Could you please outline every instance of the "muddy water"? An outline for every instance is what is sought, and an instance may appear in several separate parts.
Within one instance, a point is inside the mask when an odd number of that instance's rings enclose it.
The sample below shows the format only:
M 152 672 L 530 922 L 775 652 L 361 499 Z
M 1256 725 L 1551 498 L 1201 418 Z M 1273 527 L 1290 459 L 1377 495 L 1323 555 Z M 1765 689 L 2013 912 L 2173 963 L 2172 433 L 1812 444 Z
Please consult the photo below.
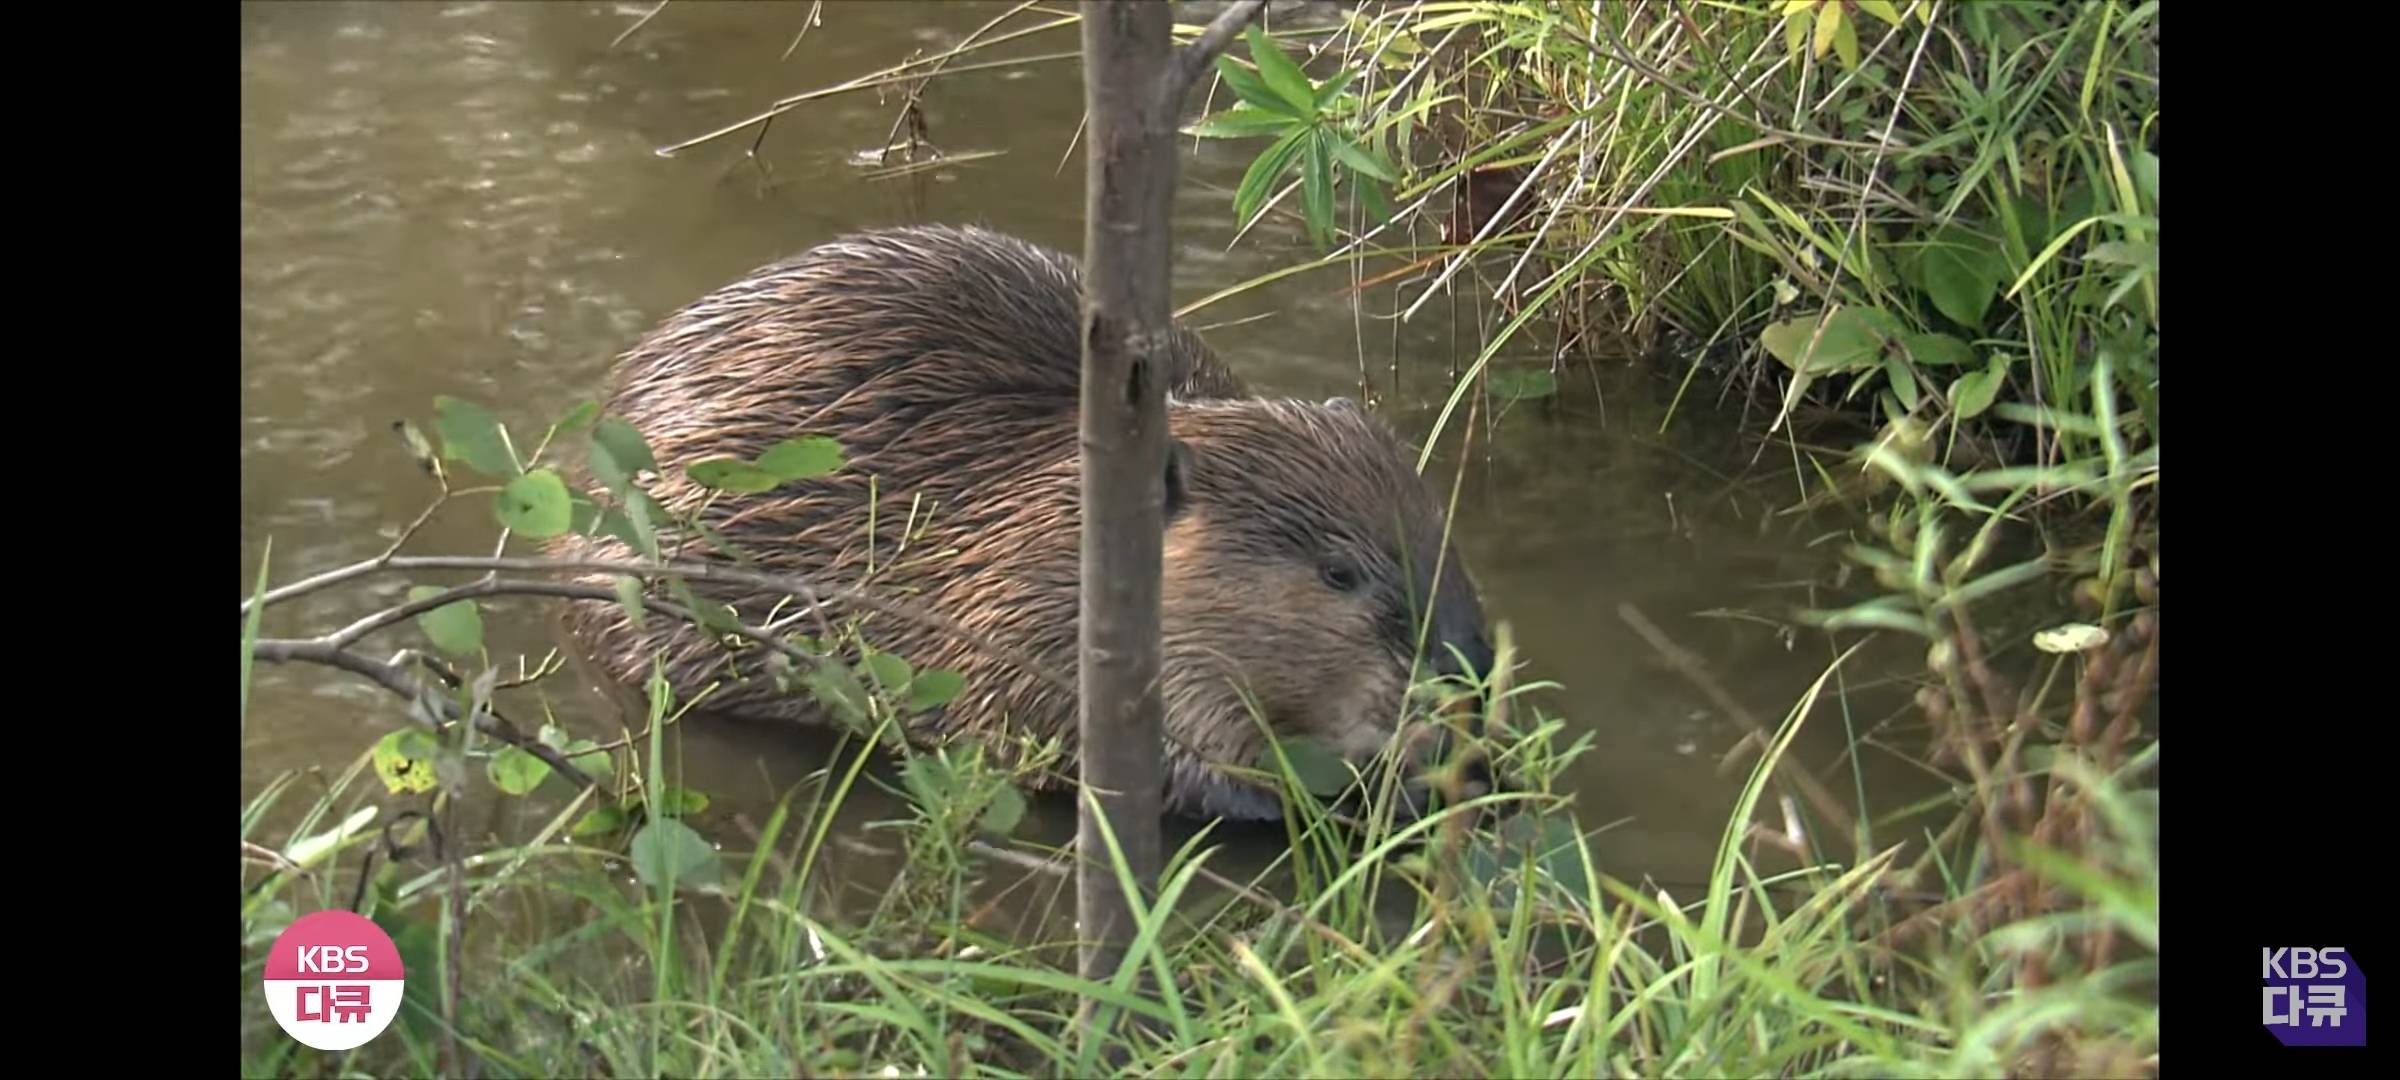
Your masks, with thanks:
M 619 44 L 651 3 L 249 5 L 242 18 L 242 587 L 246 593 L 270 537 L 278 583 L 374 555 L 431 494 L 389 430 L 401 416 L 428 422 L 435 394 L 489 402 L 522 431 L 595 394 L 610 356 L 674 307 L 752 268 L 847 229 L 920 220 L 977 221 L 1075 251 L 1081 244 L 1080 78 L 1071 61 L 957 75 L 927 93 L 928 135 L 957 163 L 898 178 L 873 173 L 899 111 L 870 92 L 831 97 L 779 118 L 752 161 L 750 132 L 667 158 L 654 151 L 745 117 L 769 101 L 953 45 L 1000 10 L 977 4 L 830 4 L 795 46 L 810 5 L 674 5 Z M 1688 394 L 1669 433 L 1658 434 L 1674 380 L 1617 365 L 1572 373 L 1560 398 L 1476 417 L 1456 525 L 1496 614 L 1510 622 L 1538 677 L 1564 683 L 1541 704 L 1594 744 L 1573 782 L 1609 874 L 1683 884 L 1702 878 L 1743 772 L 1716 765 L 1746 729 L 1669 665 L 1618 614 L 1632 604 L 1705 662 L 1734 700 L 1761 722 L 1776 724 L 1830 659 L 1824 641 L 1740 615 L 1782 616 L 1833 575 L 1842 525 L 1777 514 L 1795 495 L 1788 452 L 1744 449 L 1736 409 Z M 1452 361 L 1473 356 L 1479 307 L 1471 294 L 1437 299 L 1395 330 L 1388 286 L 1354 308 L 1336 272 L 1284 280 L 1196 315 L 1234 366 L 1263 388 L 1307 397 L 1359 392 L 1363 372 L 1385 412 L 1414 438 L 1429 430 Z M 261 667 L 243 740 L 243 798 L 288 769 L 339 771 L 401 718 L 394 701 L 360 680 L 325 669 Z M 1296 223 L 1275 218 L 1234 242 L 1229 195 L 1255 146 L 1188 148 L 1177 226 L 1179 304 L 1307 258 Z M 829 741 L 804 734 L 692 722 L 680 736 L 684 783 L 713 795 L 710 821 L 763 820 L 775 796 L 823 765 Z M 1820 708 L 1799 748 L 1846 800 L 1858 783 L 1836 756 L 1845 734 L 1888 721 L 1900 695 L 1863 666 L 1846 671 L 1850 709 Z M 317 634 L 394 601 L 411 583 L 379 579 L 276 608 L 267 636 Z M 642 722 L 578 681 L 505 705 L 601 737 Z M 418 553 L 489 551 L 487 511 L 471 501 L 436 517 L 410 545 Z M 502 606 L 485 616 L 495 645 L 538 658 L 557 642 L 535 608 Z M 1922 793 L 1925 777 L 1890 753 L 1864 755 L 1865 789 L 1885 804 Z M 1004 46 L 999 56 L 1072 52 L 1072 29 Z M 1434 470 L 1447 482 L 1459 469 L 1455 427 Z M 404 628 L 372 643 L 378 656 L 415 642 Z M 1037 808 L 1054 830 L 1071 809 L 1060 799 Z M 505 834 L 540 818 L 494 815 L 491 829 Z M 865 791 L 859 821 L 891 808 Z

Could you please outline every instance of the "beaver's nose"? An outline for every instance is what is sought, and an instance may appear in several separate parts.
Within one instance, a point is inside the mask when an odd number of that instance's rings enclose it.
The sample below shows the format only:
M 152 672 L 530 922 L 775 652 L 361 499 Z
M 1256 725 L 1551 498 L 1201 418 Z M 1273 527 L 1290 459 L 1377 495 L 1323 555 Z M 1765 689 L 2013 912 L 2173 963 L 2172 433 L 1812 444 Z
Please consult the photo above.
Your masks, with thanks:
M 1432 658 L 1434 671 L 1440 676 L 1453 676 L 1476 680 L 1489 676 L 1495 657 L 1494 651 L 1485 635 L 1478 628 L 1443 634 L 1435 646 L 1436 655 Z

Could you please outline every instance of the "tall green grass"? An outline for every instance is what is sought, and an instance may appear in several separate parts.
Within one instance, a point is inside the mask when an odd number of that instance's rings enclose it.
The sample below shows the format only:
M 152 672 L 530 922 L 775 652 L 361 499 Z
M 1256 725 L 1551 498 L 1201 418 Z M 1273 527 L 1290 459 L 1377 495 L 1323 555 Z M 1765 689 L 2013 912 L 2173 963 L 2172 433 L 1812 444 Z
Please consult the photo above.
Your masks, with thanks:
M 637 874 L 638 850 L 558 835 L 587 799 L 573 799 L 532 842 L 443 860 L 424 854 L 381 859 L 362 759 L 315 797 L 281 844 L 254 843 L 255 826 L 299 786 L 279 782 L 244 808 L 244 1075 L 445 1073 L 444 1046 L 455 1045 L 488 1075 L 1332 1076 L 2121 1075 L 2155 1072 L 2157 903 L 2155 743 L 2113 754 L 2075 726 L 2113 688 L 2086 676 L 2061 710 L 2067 733 L 2010 778 L 2041 783 L 2034 817 L 2020 819 L 2012 790 L 1963 791 L 1950 836 L 1928 834 L 1906 867 L 1899 848 L 1789 855 L 1754 828 L 1795 735 L 1832 709 L 1839 657 L 1772 734 L 1728 819 L 1705 890 L 1680 897 L 1602 874 L 1576 807 L 1549 782 L 1583 747 L 1500 686 L 1493 747 L 1522 784 L 1413 822 L 1368 812 L 1337 825 L 1293 769 L 1284 772 L 1295 840 L 1279 863 L 1238 881 L 1215 871 L 1220 850 L 1206 829 L 1173 854 L 1155 898 L 1138 904 L 1133 961 L 1106 985 L 1077 978 L 1072 928 L 1013 935 L 984 929 L 976 912 L 1013 878 L 1048 879 L 1035 844 L 987 839 L 979 813 L 1010 777 L 986 769 L 970 747 L 907 752 L 910 801 L 892 827 L 907 854 L 903 877 L 861 916 L 832 916 L 821 877 L 839 860 L 822 825 L 878 745 L 867 743 L 788 796 L 746 845 L 723 844 L 731 872 L 684 886 Z M 273 1029 L 257 983 L 265 944 L 298 913 L 355 904 L 394 934 L 412 975 L 408 1005 L 385 1036 L 348 1056 L 308 1052 Z M 463 967 L 453 1022 L 433 982 L 447 952 Z M 662 682 L 652 682 L 653 721 L 676 711 Z M 649 799 L 653 821 L 680 814 L 671 800 Z M 641 754 L 654 777 L 664 766 L 655 738 Z M 2101 650 L 2060 663 L 2108 667 Z
M 1684 393 L 1758 395 L 1758 434 L 1780 440 L 1802 502 L 1869 494 L 1831 468 L 1849 443 L 1898 444 L 1951 472 L 2014 467 L 2038 492 L 2029 509 L 2097 510 L 2101 541 L 2090 568 L 2112 612 L 2157 525 L 2159 206 L 2157 4 L 2111 0 L 1710 4 L 1394 0 L 1360 5 L 1333 26 L 1285 28 L 1220 62 L 1223 79 L 1191 133 L 1263 148 L 1231 207 L 1251 233 L 1253 216 L 1300 218 L 1320 252 L 1291 269 L 1344 268 L 1362 292 L 1390 292 L 1389 310 L 1406 317 L 1463 285 L 1497 303 L 1441 410 L 1426 451 L 1461 419 L 1468 397 L 1554 392 L 1555 372 L 1522 370 L 1521 356 L 1656 360 L 1676 368 Z M 1338 151 L 1304 156 L 1285 149 L 1295 122 Z

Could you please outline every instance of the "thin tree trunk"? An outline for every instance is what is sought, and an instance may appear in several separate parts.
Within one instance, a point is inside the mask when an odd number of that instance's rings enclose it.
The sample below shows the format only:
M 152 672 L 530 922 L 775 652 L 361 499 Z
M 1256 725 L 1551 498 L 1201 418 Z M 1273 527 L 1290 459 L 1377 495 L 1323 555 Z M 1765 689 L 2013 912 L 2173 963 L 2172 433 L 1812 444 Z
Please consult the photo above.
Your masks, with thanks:
M 1187 86 L 1264 0 L 1225 11 L 1180 57 L 1173 52 L 1169 3 L 1104 0 L 1084 4 L 1082 30 L 1087 111 L 1087 188 L 1081 405 L 1082 507 L 1079 690 L 1080 771 L 1086 798 L 1079 811 L 1077 884 L 1081 974 L 1096 981 L 1113 978 L 1137 929 L 1103 832 L 1102 817 L 1144 898 L 1153 896 L 1162 858 L 1160 822 L 1163 787 L 1160 614 L 1163 531 L 1168 453 L 1164 375 L 1170 322 L 1171 204 L 1178 174 L 1174 127 Z

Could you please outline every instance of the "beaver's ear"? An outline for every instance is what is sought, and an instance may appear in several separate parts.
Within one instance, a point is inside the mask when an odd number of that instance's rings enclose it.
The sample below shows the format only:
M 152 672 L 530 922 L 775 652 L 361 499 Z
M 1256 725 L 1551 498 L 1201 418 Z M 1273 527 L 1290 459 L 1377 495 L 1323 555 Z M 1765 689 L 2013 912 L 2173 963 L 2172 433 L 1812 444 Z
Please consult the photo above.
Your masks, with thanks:
M 1187 482 L 1191 452 L 1183 440 L 1169 437 L 1167 441 L 1167 454 L 1164 472 L 1164 523 L 1171 524 L 1183 513 L 1189 498 Z

